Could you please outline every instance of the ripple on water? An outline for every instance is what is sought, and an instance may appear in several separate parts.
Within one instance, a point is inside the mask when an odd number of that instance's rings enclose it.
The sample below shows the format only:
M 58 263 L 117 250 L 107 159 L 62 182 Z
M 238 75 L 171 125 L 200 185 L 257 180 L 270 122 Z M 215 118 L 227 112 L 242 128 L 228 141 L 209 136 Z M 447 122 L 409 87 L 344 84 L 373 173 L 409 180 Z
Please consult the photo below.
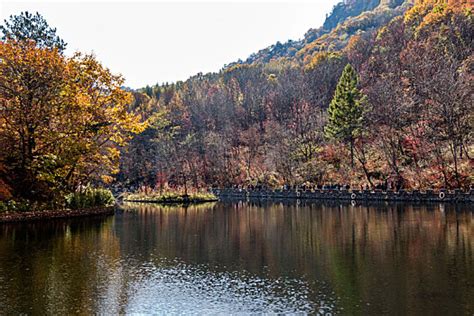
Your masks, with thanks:
M 186 264 L 174 262 L 174 265 L 155 265 L 151 263 L 137 267 L 125 272 L 134 275 L 133 279 L 127 286 L 126 301 L 121 303 L 121 310 L 125 313 L 151 313 L 155 312 L 189 314 L 217 314 L 240 313 L 331 313 L 331 303 L 326 304 L 323 300 L 319 301 L 316 306 L 309 298 L 310 291 L 308 285 L 300 280 L 280 278 L 276 279 L 262 278 L 239 272 L 219 272 L 211 271 L 204 266 Z

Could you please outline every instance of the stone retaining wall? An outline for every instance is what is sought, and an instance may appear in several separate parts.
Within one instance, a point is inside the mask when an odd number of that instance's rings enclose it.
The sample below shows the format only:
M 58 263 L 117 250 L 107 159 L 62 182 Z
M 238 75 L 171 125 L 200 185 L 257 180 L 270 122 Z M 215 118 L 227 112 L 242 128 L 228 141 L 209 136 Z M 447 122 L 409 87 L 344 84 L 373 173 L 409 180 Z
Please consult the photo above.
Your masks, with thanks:
M 113 215 L 115 211 L 115 207 L 113 206 L 111 207 L 100 207 L 84 209 L 76 210 L 57 210 L 51 211 L 47 210 L 43 211 L 17 212 L 10 212 L 0 213 L 0 223 L 16 222 L 20 222 L 38 220 L 62 219 L 67 218 L 79 217 L 86 216 L 109 215 Z
M 318 200 L 377 201 L 423 202 L 469 203 L 474 203 L 474 189 L 466 193 L 458 190 L 452 191 L 405 191 L 401 190 L 397 192 L 391 191 L 384 191 L 338 190 L 315 190 L 311 191 L 297 190 L 270 190 L 266 189 L 260 190 L 230 189 L 213 189 L 210 191 L 220 198 L 232 198 L 243 199 L 250 198 L 273 199 L 297 199 Z

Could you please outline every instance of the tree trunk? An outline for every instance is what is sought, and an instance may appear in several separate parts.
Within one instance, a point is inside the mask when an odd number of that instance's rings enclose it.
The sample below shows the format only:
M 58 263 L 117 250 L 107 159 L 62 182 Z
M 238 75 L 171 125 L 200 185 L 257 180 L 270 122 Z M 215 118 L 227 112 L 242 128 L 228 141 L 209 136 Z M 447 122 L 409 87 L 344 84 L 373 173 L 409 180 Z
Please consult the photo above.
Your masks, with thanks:
M 455 177 L 458 188 L 460 187 L 460 182 L 458 170 L 457 152 L 457 148 L 456 144 L 452 144 L 452 150 L 454 161 L 454 165 Z
M 366 167 L 364 163 L 363 166 L 362 164 L 363 170 L 367 180 L 369 183 L 372 189 L 374 188 L 374 184 L 372 183 L 370 173 Z
M 187 182 L 187 178 L 184 172 L 182 173 L 184 188 L 185 190 L 184 195 L 187 196 L 188 196 Z
M 372 188 L 374 188 L 374 185 L 371 179 L 370 173 L 367 167 L 366 161 L 366 157 L 365 152 L 363 147 L 359 147 L 361 152 L 357 153 L 357 148 L 354 149 L 356 149 L 355 152 L 357 155 L 355 155 L 355 156 L 361 165 L 367 180 Z M 363 144 L 360 145 L 363 146 Z
M 438 165 L 440 165 L 445 185 L 445 188 L 448 188 L 449 186 L 447 175 L 446 173 L 444 159 L 443 161 L 442 155 L 439 148 L 437 148 L 435 152 L 436 152 L 437 159 L 438 161 Z
M 351 159 L 351 168 L 354 169 L 354 139 L 352 138 L 350 139 L 350 143 Z

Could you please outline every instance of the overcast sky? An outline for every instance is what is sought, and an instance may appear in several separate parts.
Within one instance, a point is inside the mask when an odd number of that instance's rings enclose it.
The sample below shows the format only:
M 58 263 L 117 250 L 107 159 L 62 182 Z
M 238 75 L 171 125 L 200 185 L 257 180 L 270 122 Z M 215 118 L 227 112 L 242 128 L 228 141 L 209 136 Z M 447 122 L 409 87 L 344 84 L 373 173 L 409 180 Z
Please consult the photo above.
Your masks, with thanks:
M 56 27 L 59 35 L 68 43 L 67 55 L 75 51 L 93 52 L 102 63 L 116 73 L 121 73 L 126 79 L 126 85 L 136 89 L 151 84 L 184 80 L 199 72 L 219 71 L 226 64 L 241 59 L 246 59 L 250 54 L 277 42 L 300 39 L 308 29 L 321 26 L 326 15 L 339 0 L 323 0 L 276 2 L 266 1 L 255 3 L 243 0 L 239 1 L 231 1 L 225 0 L 209 2 L 195 1 L 144 1 L 140 2 L 106 1 L 99 2 L 85 1 L 31 1 L 25 2 L 0 0 L 0 14 L 1 22 L 12 14 L 17 14 L 22 11 L 39 12 L 45 17 L 50 25 Z

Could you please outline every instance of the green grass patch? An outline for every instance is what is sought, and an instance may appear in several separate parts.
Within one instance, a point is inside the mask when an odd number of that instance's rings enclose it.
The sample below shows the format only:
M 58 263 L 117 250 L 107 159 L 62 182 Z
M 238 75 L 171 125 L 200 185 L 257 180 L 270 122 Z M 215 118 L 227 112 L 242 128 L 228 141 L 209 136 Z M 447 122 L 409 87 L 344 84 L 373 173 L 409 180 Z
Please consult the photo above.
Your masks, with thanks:
M 134 193 L 124 194 L 124 202 L 135 202 L 158 203 L 200 203 L 204 202 L 217 201 L 218 199 L 215 195 L 211 193 L 203 192 L 192 193 L 187 195 L 181 194 L 177 192 L 166 192 L 161 194 L 159 193 Z
M 95 207 L 104 207 L 111 206 L 116 202 L 111 191 L 107 189 L 95 188 L 86 188 L 84 191 L 71 193 L 65 197 L 66 203 L 66 207 L 70 209 L 81 209 Z

